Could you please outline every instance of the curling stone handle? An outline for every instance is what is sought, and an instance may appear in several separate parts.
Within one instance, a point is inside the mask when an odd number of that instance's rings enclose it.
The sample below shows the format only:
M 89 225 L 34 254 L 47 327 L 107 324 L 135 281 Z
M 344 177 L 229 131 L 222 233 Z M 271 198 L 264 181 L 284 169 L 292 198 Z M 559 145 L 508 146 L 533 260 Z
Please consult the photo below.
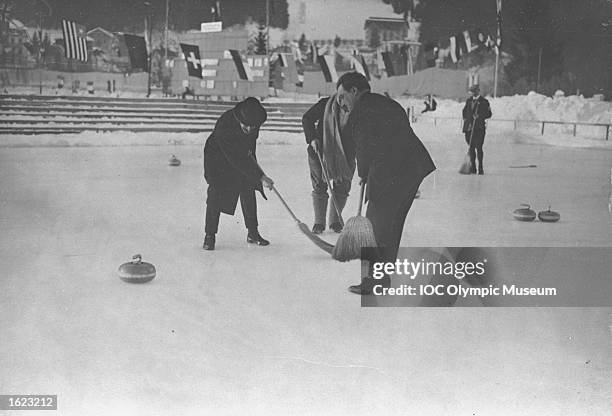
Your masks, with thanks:
M 531 208 L 529 204 L 522 204 L 519 206 L 523 207 L 527 207 L 525 208 L 529 209 Z
M 142 256 L 139 254 L 134 254 L 132 258 L 132 263 L 136 264 L 140 264 L 142 261 Z

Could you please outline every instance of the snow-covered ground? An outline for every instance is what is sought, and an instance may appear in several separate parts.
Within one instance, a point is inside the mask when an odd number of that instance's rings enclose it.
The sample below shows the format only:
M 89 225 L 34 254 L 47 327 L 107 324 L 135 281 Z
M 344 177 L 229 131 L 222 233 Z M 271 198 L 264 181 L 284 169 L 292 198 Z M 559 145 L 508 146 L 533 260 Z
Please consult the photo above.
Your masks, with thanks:
M 10 136 L 0 137 L 0 317 L 0 393 L 58 394 L 60 415 L 243 415 L 385 414 L 452 415 L 609 415 L 612 410 L 612 310 L 608 308 L 360 308 L 360 298 L 345 290 L 360 277 L 359 263 L 336 263 L 304 237 L 274 195 L 259 201 L 260 231 L 273 244 L 268 247 L 247 246 L 241 215 L 222 217 L 216 252 L 201 250 L 205 191 L 202 175 L 202 134 L 83 134 L 72 135 Z M 491 125 L 485 145 L 485 176 L 463 176 L 456 173 L 466 151 L 462 135 L 452 122 L 435 125 L 423 119 L 413 126 L 434 157 L 438 170 L 426 179 L 406 221 L 402 242 L 407 246 L 612 246 L 612 225 L 609 209 L 611 146 L 600 139 L 530 133 Z M 311 225 L 312 216 L 305 144 L 302 135 L 265 132 L 258 148 L 259 161 L 299 218 Z M 137 253 L 157 267 L 157 279 L 146 285 L 128 285 L 117 278 L 117 267 Z M 522 203 L 530 203 L 537 211 L 551 206 L 562 214 L 561 222 L 554 224 L 516 222 L 510 213 Z M 356 213 L 356 181 L 346 211 L 346 218 Z M 172 153 L 183 161 L 180 167 L 167 166 Z M 337 235 L 326 231 L 322 237 L 333 243 Z M 538 165 L 534 168 L 514 169 L 515 165 Z

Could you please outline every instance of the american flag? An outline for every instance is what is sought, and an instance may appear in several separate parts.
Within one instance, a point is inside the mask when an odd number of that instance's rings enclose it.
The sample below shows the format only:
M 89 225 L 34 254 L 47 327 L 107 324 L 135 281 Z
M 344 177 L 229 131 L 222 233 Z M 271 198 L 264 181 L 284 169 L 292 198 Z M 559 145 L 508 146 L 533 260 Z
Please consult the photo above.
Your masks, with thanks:
M 62 26 L 65 48 L 65 56 L 70 59 L 77 59 L 84 62 L 88 62 L 88 58 L 85 27 L 76 23 L 75 21 L 62 20 Z

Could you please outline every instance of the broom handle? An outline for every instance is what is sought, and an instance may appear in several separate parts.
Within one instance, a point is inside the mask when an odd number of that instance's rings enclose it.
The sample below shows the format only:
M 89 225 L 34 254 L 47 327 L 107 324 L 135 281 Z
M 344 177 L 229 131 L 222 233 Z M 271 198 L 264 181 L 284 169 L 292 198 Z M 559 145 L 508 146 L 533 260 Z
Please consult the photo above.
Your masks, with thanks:
M 470 140 L 468 146 L 471 147 L 472 140 L 475 126 L 475 118 L 473 118 L 471 126 L 472 128 L 470 134 Z M 477 101 L 475 107 L 472 117 L 478 111 L 479 101 Z
M 364 196 L 366 183 L 364 181 L 361 185 L 360 194 L 359 204 L 357 216 L 361 216 L 362 214 L 362 209 Z
M 318 151 L 315 151 L 318 157 L 322 169 L 322 173 L 327 183 L 330 192 L 332 203 L 340 221 L 343 222 L 342 217 L 337 204 L 331 184 L 331 182 L 328 177 L 326 169 L 323 163 L 322 157 Z
M 276 187 L 272 186 L 271 188 L 274 193 L 275 193 L 289 213 L 292 217 L 298 224 L 301 222 L 296 216 L 282 197 L 276 188 Z M 265 174 L 263 170 L 257 161 L 253 156 L 254 155 L 250 155 L 252 159 L 260 170 Z
M 300 221 L 295 215 L 286 202 L 275 187 L 273 185 L 272 190 L 277 196 L 287 210 L 293 218 L 297 223 L 300 223 Z

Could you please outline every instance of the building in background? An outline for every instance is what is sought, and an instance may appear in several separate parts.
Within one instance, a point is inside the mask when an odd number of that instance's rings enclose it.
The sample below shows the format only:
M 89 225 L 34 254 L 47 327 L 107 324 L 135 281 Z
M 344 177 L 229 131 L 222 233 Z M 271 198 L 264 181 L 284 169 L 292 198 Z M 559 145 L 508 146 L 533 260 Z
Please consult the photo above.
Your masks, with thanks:
M 28 47 L 31 43 L 26 27 L 20 21 L 13 19 L 6 19 L 0 23 L 0 67 L 17 67 L 21 68 L 32 67 L 36 64 L 36 57 L 32 55 Z

